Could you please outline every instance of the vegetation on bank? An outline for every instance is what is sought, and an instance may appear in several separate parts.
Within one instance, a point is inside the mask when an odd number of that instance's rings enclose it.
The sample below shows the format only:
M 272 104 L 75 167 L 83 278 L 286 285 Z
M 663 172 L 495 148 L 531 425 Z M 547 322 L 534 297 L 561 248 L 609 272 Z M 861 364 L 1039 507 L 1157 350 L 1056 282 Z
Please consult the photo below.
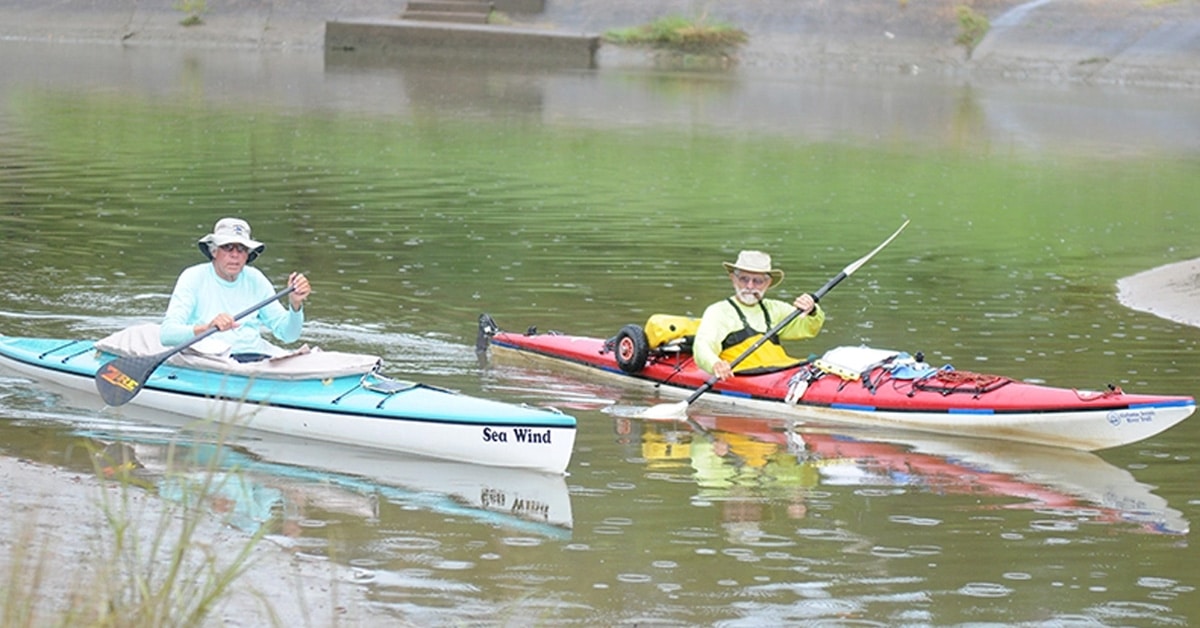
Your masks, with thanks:
M 622 45 L 648 46 L 656 49 L 691 55 L 727 56 L 748 41 L 748 35 L 744 30 L 718 20 L 703 15 L 694 19 L 678 16 L 666 16 L 649 23 L 628 28 L 608 30 L 604 37 L 607 42 Z
M 694 19 L 676 15 L 663 17 L 648 23 L 631 27 L 609 30 L 604 35 L 604 41 L 618 45 L 643 46 L 686 58 L 694 57 L 729 59 L 739 47 L 748 42 L 749 36 L 744 30 L 703 14 Z M 959 29 L 954 42 L 964 47 L 968 58 L 990 30 L 990 22 L 987 16 L 966 4 L 956 6 L 956 13 Z
M 207 10 L 206 0 L 179 0 L 174 8 L 186 14 L 184 18 L 180 21 L 181 25 L 189 27 L 203 24 L 202 14 Z
M 987 16 L 976 11 L 968 5 L 958 5 L 956 9 L 959 27 L 959 33 L 955 39 L 955 43 L 964 47 L 968 58 L 971 56 L 976 46 L 980 43 L 990 30 L 990 22 Z

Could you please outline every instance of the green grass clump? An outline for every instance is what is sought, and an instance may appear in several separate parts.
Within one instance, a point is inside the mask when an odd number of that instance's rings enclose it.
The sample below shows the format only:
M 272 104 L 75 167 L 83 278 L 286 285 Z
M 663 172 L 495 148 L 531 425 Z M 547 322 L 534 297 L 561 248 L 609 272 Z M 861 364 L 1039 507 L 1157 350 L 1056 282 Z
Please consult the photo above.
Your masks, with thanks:
M 960 30 L 954 42 L 965 47 L 968 59 L 975 48 L 983 39 L 990 29 L 990 22 L 986 16 L 965 5 L 959 5 L 956 9 Z
M 605 35 L 605 40 L 617 44 L 646 46 L 689 54 L 711 54 L 716 55 L 727 54 L 748 41 L 748 36 L 745 31 L 725 23 L 701 17 L 696 19 L 690 19 L 680 16 L 668 16 L 643 25 L 621 29 L 610 30 Z
M 203 24 L 202 14 L 207 10 L 206 0 L 181 0 L 174 6 L 178 10 L 187 14 L 179 23 L 186 27 L 197 26 Z

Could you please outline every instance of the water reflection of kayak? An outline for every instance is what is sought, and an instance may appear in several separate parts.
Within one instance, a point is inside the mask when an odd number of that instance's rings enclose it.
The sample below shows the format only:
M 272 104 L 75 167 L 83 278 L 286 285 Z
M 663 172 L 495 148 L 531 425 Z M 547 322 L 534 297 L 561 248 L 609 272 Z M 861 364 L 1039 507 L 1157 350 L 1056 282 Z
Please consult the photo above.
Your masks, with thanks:
M 399 455 L 362 448 L 335 446 L 277 436 L 248 443 L 251 448 L 202 442 L 183 443 L 140 435 L 107 431 L 85 434 L 108 443 L 106 452 L 119 445 L 133 450 L 132 460 L 124 464 L 137 467 L 139 479 L 154 478 L 154 484 L 163 498 L 180 500 L 197 491 L 204 491 L 208 500 L 230 524 L 250 532 L 269 521 L 294 518 L 307 507 L 362 519 L 379 519 L 381 501 L 480 521 L 499 526 L 555 538 L 569 537 L 573 519 L 565 480 L 560 475 L 490 467 Z
M 672 438 L 689 444 L 688 455 L 695 469 L 702 496 L 735 486 L 753 485 L 767 491 L 786 492 L 823 486 L 895 486 L 944 495 L 956 494 L 1017 499 L 1001 507 L 1082 513 L 1098 522 L 1126 522 L 1153 533 L 1186 534 L 1190 528 L 1184 516 L 1127 471 L 1111 465 L 1093 453 L 1002 441 L 930 436 L 901 431 L 860 433 L 845 429 L 811 426 L 796 427 L 787 419 L 704 415 L 694 417 L 694 430 L 687 439 L 676 433 Z M 642 421 L 644 441 L 660 440 L 662 433 L 688 429 L 686 425 Z
M 838 347 L 795 367 L 758 375 L 742 375 L 716 383 L 699 401 L 774 416 L 792 416 L 799 419 L 1008 440 L 1089 451 L 1124 445 L 1151 437 L 1186 419 L 1196 410 L 1193 397 L 1126 393 L 1115 386 L 1092 392 L 1020 382 L 1007 377 L 932 366 L 920 359 L 899 351 L 858 347 Z M 711 376 L 696 366 L 685 346 L 647 333 L 656 317 L 643 326 L 627 325 L 611 340 L 554 333 L 512 333 L 499 330 L 488 315 L 481 316 L 478 350 L 491 349 L 497 357 L 585 370 L 591 377 L 619 378 L 625 382 L 649 385 L 668 395 L 686 396 L 705 385 Z
M 452 514 L 553 537 L 568 536 L 573 523 L 572 507 L 564 475 L 513 468 L 492 467 L 389 452 L 378 449 L 335 444 L 277 434 L 239 430 L 222 423 L 194 420 L 175 414 L 126 404 L 116 417 L 105 411 L 86 410 L 97 406 L 94 395 L 67 388 L 51 394 L 41 387 L 24 387 L 25 380 L 0 378 L 0 384 L 8 384 L 9 395 L 30 394 L 30 399 L 5 399 L 5 414 L 29 420 L 48 420 L 70 426 L 74 431 L 96 439 L 97 459 L 87 464 L 110 476 L 135 469 L 143 474 L 148 461 L 163 459 L 166 455 L 142 452 L 127 461 L 121 452 L 130 448 L 165 447 L 169 441 L 182 450 L 189 449 L 193 461 L 208 461 L 216 455 L 215 443 L 226 443 L 213 469 L 218 472 L 243 471 L 254 474 L 253 479 L 275 483 L 293 481 L 310 486 L 319 484 L 343 493 L 368 494 L 435 512 Z

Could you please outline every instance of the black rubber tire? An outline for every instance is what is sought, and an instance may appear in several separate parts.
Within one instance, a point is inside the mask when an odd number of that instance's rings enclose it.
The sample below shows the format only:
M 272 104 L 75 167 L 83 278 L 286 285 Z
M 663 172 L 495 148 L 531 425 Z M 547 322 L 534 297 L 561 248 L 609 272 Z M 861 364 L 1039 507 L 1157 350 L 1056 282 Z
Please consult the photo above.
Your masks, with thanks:
M 645 367 L 649 354 L 649 342 L 643 328 L 639 325 L 631 324 L 622 327 L 615 338 L 614 354 L 619 367 L 626 373 L 637 373 Z

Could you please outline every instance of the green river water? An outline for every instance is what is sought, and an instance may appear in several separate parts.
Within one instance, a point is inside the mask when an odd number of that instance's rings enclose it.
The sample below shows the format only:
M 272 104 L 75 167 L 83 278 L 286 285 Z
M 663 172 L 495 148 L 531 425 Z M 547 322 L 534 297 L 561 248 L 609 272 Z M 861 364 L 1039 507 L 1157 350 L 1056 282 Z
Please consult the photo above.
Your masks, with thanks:
M 656 403 L 652 392 L 593 380 L 572 371 L 478 362 L 473 348 L 478 314 L 488 312 L 503 326 L 606 336 L 658 312 L 695 315 L 730 291 L 720 264 L 747 247 L 767 250 L 788 274 L 776 296 L 812 291 L 911 219 L 903 236 L 824 299 L 826 329 L 796 355 L 852 343 L 924 352 L 931 362 L 1086 390 L 1112 383 L 1132 392 L 1200 394 L 1200 330 L 1126 308 L 1115 297 L 1119 278 L 1200 255 L 1200 96 L 1186 92 L 1134 93 L 1076 88 L 956 85 L 927 78 L 782 77 L 775 81 L 614 71 L 519 75 L 495 69 L 354 67 L 315 56 L 0 43 L 0 334 L 91 338 L 160 316 L 178 271 L 202 260 L 194 244 L 222 215 L 242 216 L 269 247 L 256 263 L 278 285 L 295 269 L 312 280 L 305 340 L 324 348 L 379 353 L 392 374 L 481 396 L 561 408 L 579 418 L 578 444 L 566 478 L 537 481 L 532 504 L 488 503 L 488 493 L 456 498 L 440 488 L 446 476 L 519 483 L 464 464 L 445 469 L 257 435 L 235 451 L 259 500 L 246 499 L 234 524 L 253 531 L 273 508 L 287 516 L 271 537 L 358 568 L 381 612 L 415 624 L 742 625 L 950 624 L 1185 625 L 1200 615 L 1190 524 L 1200 512 L 1195 476 L 1200 430 L 1194 419 L 1142 443 L 1094 454 L 837 429 L 793 430 L 778 421 L 709 415 L 710 434 L 620 417 L 612 407 Z M 0 383 L 0 454 L 87 469 L 82 441 L 130 440 L 150 462 L 176 430 L 168 417 L 112 417 L 90 398 L 70 398 L 6 374 Z

